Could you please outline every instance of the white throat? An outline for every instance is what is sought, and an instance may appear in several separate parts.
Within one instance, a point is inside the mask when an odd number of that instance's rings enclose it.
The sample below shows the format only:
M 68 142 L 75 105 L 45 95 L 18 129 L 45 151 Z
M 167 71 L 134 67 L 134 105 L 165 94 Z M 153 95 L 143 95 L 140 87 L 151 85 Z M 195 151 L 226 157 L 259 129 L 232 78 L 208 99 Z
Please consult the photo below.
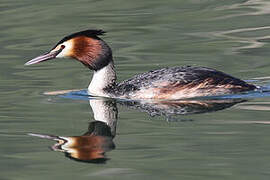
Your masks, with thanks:
M 108 65 L 97 71 L 94 71 L 94 73 L 91 82 L 88 87 L 88 93 L 91 95 L 107 97 L 110 97 L 110 95 L 105 92 L 104 89 L 110 85 L 114 84 L 116 81 L 116 73 L 115 73 L 113 61 L 108 64 Z

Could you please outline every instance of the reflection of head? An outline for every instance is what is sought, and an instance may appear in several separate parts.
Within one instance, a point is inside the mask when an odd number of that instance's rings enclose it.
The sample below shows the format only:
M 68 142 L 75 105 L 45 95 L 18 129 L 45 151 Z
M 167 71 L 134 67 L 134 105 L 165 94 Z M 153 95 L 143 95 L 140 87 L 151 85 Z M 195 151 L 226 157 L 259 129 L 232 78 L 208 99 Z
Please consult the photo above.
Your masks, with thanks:
M 116 133 L 117 115 L 117 109 L 115 101 L 106 100 L 102 99 L 93 99 L 89 102 L 94 114 L 95 121 L 89 123 L 88 130 L 87 132 L 80 136 L 60 136 L 39 134 L 29 133 L 29 135 L 52 140 L 56 141 L 57 143 L 50 147 L 54 151 L 61 152 L 65 153 L 65 156 L 77 161 L 87 162 L 94 163 L 104 163 L 109 159 L 105 157 L 105 153 L 115 148 L 115 143 L 114 145 L 113 139 Z
M 90 123 L 88 132 L 81 136 L 63 137 L 59 137 L 58 143 L 51 147 L 55 151 L 60 151 L 65 152 L 65 155 L 70 158 L 74 160 L 93 163 L 104 163 L 107 159 L 105 156 L 105 152 L 109 151 L 115 148 L 115 146 L 113 142 L 113 137 L 111 136 L 110 127 L 109 127 L 104 123 L 99 121 L 95 121 Z
M 117 109 L 115 101 L 110 100 L 106 99 L 107 100 L 101 99 L 91 99 L 89 102 L 94 114 L 95 121 L 89 123 L 88 131 L 81 136 L 77 136 L 69 137 L 68 138 L 65 143 L 54 146 L 55 147 L 59 147 L 58 149 L 64 150 L 66 156 L 74 160 L 79 161 L 94 163 L 104 163 L 108 160 L 105 156 L 105 153 L 115 148 L 115 144 L 113 143 L 113 139 L 116 133 Z

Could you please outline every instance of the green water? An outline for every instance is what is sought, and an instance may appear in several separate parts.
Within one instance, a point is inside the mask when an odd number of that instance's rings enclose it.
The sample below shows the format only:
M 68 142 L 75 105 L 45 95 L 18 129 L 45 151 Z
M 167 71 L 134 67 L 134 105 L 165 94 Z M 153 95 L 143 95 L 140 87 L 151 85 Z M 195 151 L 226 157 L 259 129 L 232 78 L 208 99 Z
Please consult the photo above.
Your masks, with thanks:
M 102 38 L 112 47 L 119 80 L 123 80 L 137 73 L 166 66 L 183 65 L 197 65 L 215 68 L 226 72 L 234 76 L 247 80 L 262 78 L 264 84 L 269 84 L 270 68 L 269 56 L 270 52 L 269 36 L 270 0 L 225 0 L 173 0 L 125 1 L 121 0 L 109 1 L 65 0 L 61 1 L 11 0 L 1 0 L 0 5 L 0 97 L 1 101 L 0 106 L 0 179 L 36 179 L 118 179 L 208 179 L 270 179 L 270 133 L 269 129 L 270 97 L 252 98 L 248 101 L 220 111 L 208 113 L 180 116 L 178 121 L 166 121 L 166 117 L 150 117 L 147 113 L 134 109 L 118 106 L 117 134 L 113 140 L 116 148 L 106 153 L 107 161 L 103 164 L 83 163 L 65 157 L 64 153 L 51 151 L 48 147 L 52 146 L 55 142 L 26 135 L 30 132 L 63 136 L 79 136 L 87 131 L 89 123 L 95 118 L 87 100 L 77 100 L 55 96 L 45 96 L 43 92 L 71 89 L 82 89 L 87 87 L 90 80 L 91 72 L 75 61 L 68 59 L 48 62 L 33 66 L 25 67 L 24 63 L 32 58 L 45 52 L 64 36 L 74 32 L 90 28 L 99 28 L 109 32 Z

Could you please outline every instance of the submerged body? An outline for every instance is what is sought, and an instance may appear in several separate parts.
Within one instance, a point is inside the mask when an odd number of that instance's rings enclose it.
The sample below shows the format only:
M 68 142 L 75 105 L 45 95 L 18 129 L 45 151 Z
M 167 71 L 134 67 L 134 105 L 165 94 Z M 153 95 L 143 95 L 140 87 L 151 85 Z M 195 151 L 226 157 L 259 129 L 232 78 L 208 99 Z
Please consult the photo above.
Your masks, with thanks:
M 54 46 L 51 51 L 26 63 L 28 65 L 37 63 L 51 59 L 61 57 L 70 57 L 79 61 L 94 72 L 92 80 L 88 88 L 89 94 L 97 96 L 134 99 L 176 99 L 189 98 L 201 96 L 213 96 L 227 94 L 237 93 L 245 91 L 250 91 L 256 89 L 256 86 L 250 84 L 219 71 L 210 68 L 200 67 L 193 67 L 189 66 L 179 67 L 164 68 L 147 72 L 133 77 L 120 83 L 116 83 L 116 75 L 111 50 L 109 46 L 101 39 L 97 36 L 105 33 L 101 30 L 85 30 L 65 37 Z

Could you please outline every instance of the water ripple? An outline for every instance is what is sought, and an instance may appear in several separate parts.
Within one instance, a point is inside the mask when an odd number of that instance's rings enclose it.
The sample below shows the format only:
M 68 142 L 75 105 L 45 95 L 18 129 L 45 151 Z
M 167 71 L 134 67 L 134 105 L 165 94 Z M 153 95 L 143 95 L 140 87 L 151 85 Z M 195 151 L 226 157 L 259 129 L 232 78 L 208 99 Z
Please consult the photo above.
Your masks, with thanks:
M 216 10 L 239 10 L 236 12 L 238 12 L 237 14 L 222 16 L 224 17 L 220 17 L 217 19 L 225 19 L 234 17 L 245 16 L 249 16 L 254 15 L 252 16 L 259 15 L 270 14 L 270 1 L 262 0 L 249 0 L 243 3 L 241 3 L 233 4 L 228 6 L 224 6 L 216 8 Z M 242 9 L 250 9 L 255 11 L 249 12 L 239 13 L 239 11 Z

